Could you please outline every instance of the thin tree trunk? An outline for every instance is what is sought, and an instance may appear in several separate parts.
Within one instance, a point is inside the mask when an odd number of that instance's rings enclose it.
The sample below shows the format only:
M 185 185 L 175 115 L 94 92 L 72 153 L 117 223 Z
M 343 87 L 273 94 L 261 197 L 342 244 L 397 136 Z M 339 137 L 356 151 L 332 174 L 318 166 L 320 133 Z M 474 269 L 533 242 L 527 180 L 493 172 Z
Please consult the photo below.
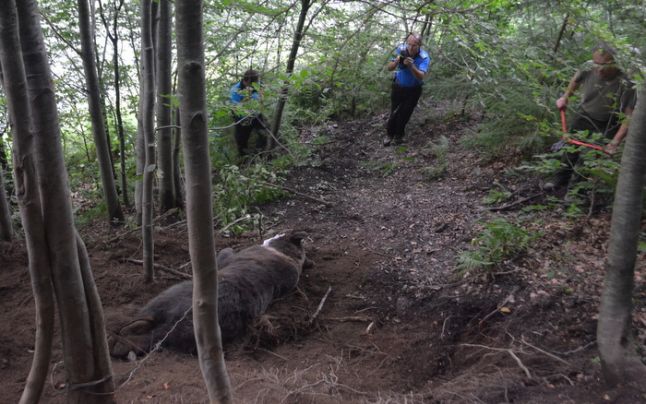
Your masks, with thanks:
M 40 27 L 39 12 L 34 0 L 23 0 L 17 3 L 18 8 L 20 37 L 30 102 L 32 125 L 36 148 L 36 168 L 42 206 L 42 214 L 55 294 L 60 316 L 65 368 L 67 375 L 67 402 L 72 403 L 114 403 L 112 376 L 109 355 L 97 355 L 98 344 L 105 344 L 105 341 L 97 341 L 91 324 L 95 321 L 88 309 L 87 290 L 91 286 L 84 282 L 77 253 L 69 187 L 60 142 L 60 132 L 55 95 L 52 85 L 49 63 Z M 93 282 L 91 277 L 85 282 Z
M 82 53 L 82 58 L 85 72 L 93 131 L 104 195 L 107 204 L 109 219 L 112 224 L 120 224 L 124 219 L 115 186 L 109 144 L 106 136 L 105 123 L 101 105 L 101 99 L 91 30 L 88 0 L 78 0 Z
M 189 237 L 189 248 L 193 272 L 193 317 L 199 362 L 211 403 L 232 403 L 231 387 L 224 360 L 217 308 L 217 282 L 216 259 L 212 221 L 211 172 L 208 143 L 205 85 L 204 56 L 202 34 L 202 1 L 177 0 L 176 24 L 179 80 L 179 89 L 182 123 L 182 135 L 184 151 L 184 163 L 187 183 L 186 192 L 187 221 Z
M 5 188 L 4 177 L 4 171 L 0 166 L 0 240 L 7 241 L 11 241 L 13 237 L 13 232 L 11 220 L 11 212 L 7 195 Z
M 431 40 L 430 39 L 430 33 L 433 27 L 433 21 L 434 23 L 433 15 L 430 15 L 430 14 L 426 16 L 424 24 L 422 30 L 421 34 L 425 41 Z
M 180 166 L 181 136 L 181 131 L 178 127 L 181 125 L 179 108 L 175 108 L 175 124 L 174 133 L 173 156 L 173 191 L 175 198 L 175 206 L 182 208 L 184 207 L 183 190 Z
M 124 0 L 118 0 L 118 4 L 114 6 L 114 13 L 112 17 L 112 32 L 110 32 L 110 26 L 104 14 L 102 5 L 99 2 L 102 20 L 108 37 L 112 44 L 113 52 L 113 69 L 115 100 L 115 112 L 117 127 L 117 132 L 119 141 L 120 171 L 123 204 L 126 208 L 130 205 L 128 191 L 126 164 L 126 154 L 125 135 L 121 110 L 121 84 L 119 54 L 119 43 L 118 18 L 121 10 L 124 4 Z
M 287 76 L 290 76 L 293 72 L 296 58 L 301 41 L 304 35 L 304 26 L 307 14 L 314 0 L 301 0 L 301 8 L 290 52 L 287 63 L 286 72 Z M 272 126 L 272 132 L 277 139 L 282 121 L 282 117 L 288 93 L 289 82 L 286 81 L 280 91 L 278 100 L 274 114 Z M 267 143 L 271 144 L 274 142 L 273 140 Z
M 137 133 L 135 143 L 136 177 L 135 186 L 135 198 L 136 220 L 138 225 L 142 225 L 142 215 L 143 175 L 146 162 L 146 151 L 144 131 L 144 124 L 143 120 L 145 91 L 143 66 L 144 62 L 143 43 L 143 38 L 141 38 L 141 44 L 139 54 L 139 58 L 134 60 L 137 65 L 139 84 L 139 92 L 137 114 Z M 133 35 L 130 35 L 130 40 L 133 52 L 137 54 L 135 45 Z M 134 32 L 134 28 L 131 27 L 131 32 Z M 141 29 L 141 20 L 140 22 L 140 31 Z M 140 3 L 140 11 L 142 6 Z
M 553 49 L 553 53 L 555 56 L 559 49 L 561 42 L 563 36 L 569 20 L 569 14 L 566 14 L 563 21 L 557 38 Z
M 139 94 L 137 118 L 137 133 L 135 143 L 136 175 L 135 188 L 135 200 L 136 220 L 138 225 L 142 225 L 142 221 L 143 212 L 142 208 L 143 188 L 143 180 L 144 170 L 146 163 L 146 150 L 143 124 L 144 102 L 144 80 L 141 76 L 139 86 Z M 141 54 L 142 60 L 141 64 L 143 67 L 143 54 Z
M 144 276 L 146 284 L 154 281 L 154 267 L 153 220 L 153 182 L 155 167 L 154 124 L 154 53 L 152 37 L 152 0 L 141 0 L 142 9 L 141 13 L 142 23 L 141 30 L 143 63 L 142 64 L 143 94 L 142 117 L 141 115 L 145 155 L 145 166 L 143 172 L 142 205 L 142 227 Z
M 0 65 L 4 74 L 4 88 L 11 118 L 14 125 L 13 147 L 15 188 L 20 210 L 28 254 L 29 268 L 36 313 L 36 334 L 31 368 L 20 400 L 21 404 L 37 403 L 40 399 L 47 376 L 51 358 L 54 327 L 55 304 L 43 222 L 33 151 L 33 138 L 30 128 L 30 118 L 31 114 L 28 99 L 24 66 L 22 60 L 18 32 L 18 23 L 14 0 L 9 0 L 0 11 Z
M 159 20 L 157 26 L 156 66 L 157 94 L 157 114 L 158 164 L 160 213 L 164 213 L 175 206 L 175 198 L 173 192 L 173 174 L 171 126 L 171 33 L 171 5 L 170 0 L 159 0 Z
M 633 305 L 634 271 L 640 228 L 643 199 L 642 195 L 646 170 L 646 160 L 643 156 L 646 149 L 646 84 L 642 84 L 635 113 L 632 118 L 622 158 L 620 172 L 614 201 L 604 287 L 597 330 L 597 339 L 604 375 L 609 383 L 614 385 L 624 380 L 627 368 L 635 365 L 635 351 L 631 327 Z
M 105 324 L 101 300 L 93 278 L 92 271 L 86 247 L 78 231 L 76 231 L 75 235 L 78 258 L 86 296 L 88 309 L 90 316 L 90 325 L 94 347 L 93 351 L 97 374 L 102 375 L 110 380 L 110 384 L 100 384 L 104 388 L 97 393 L 111 395 L 114 391 L 114 387 L 112 381 L 112 370 L 105 328 Z

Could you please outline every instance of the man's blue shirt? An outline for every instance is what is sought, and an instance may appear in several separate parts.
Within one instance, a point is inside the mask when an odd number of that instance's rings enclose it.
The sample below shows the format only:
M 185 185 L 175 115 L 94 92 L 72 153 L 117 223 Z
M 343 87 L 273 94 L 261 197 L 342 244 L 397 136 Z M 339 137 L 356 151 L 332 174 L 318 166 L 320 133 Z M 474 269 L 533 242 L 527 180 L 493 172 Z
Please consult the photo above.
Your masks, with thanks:
M 415 87 L 423 84 L 423 80 L 420 80 L 415 77 L 408 67 L 406 67 L 401 64 L 396 68 L 395 75 L 395 80 L 398 85 L 404 87 Z M 422 71 L 425 75 L 427 73 L 431 58 L 425 50 L 420 49 L 414 59 L 414 63 L 418 70 Z M 396 52 L 397 57 L 406 49 L 406 44 L 402 44 L 397 47 Z M 396 58 L 391 59 L 395 60 Z
M 245 89 L 241 89 L 242 81 L 240 81 L 230 88 L 230 101 L 234 104 L 238 104 L 245 100 L 247 96 Z M 256 90 L 252 89 L 251 95 L 251 99 L 259 100 L 260 96 Z

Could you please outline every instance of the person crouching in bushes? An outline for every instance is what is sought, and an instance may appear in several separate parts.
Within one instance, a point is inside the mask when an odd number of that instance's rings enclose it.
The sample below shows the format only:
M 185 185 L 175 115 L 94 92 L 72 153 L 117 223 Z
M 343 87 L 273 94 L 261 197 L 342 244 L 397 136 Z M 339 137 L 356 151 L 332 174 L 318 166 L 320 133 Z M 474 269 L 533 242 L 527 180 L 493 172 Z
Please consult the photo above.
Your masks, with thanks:
M 233 117 L 235 121 L 235 139 L 238 152 L 241 157 L 249 154 L 248 143 L 253 130 L 256 134 L 255 152 L 264 150 L 266 146 L 269 127 L 265 118 L 260 112 L 245 109 L 244 104 L 251 104 L 248 106 L 253 107 L 254 103 L 249 100 L 256 101 L 256 106 L 261 101 L 262 95 L 260 91 L 259 82 L 260 75 L 257 71 L 250 69 L 245 72 L 241 80 L 230 89 L 230 100 L 233 105 L 234 109 Z

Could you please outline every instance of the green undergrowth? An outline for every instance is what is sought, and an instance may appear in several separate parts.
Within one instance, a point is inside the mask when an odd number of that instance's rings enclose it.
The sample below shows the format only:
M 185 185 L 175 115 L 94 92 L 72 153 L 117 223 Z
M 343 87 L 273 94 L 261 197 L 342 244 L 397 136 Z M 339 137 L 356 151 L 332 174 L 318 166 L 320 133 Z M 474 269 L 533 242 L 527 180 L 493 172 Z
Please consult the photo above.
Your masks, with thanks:
M 430 152 L 434 158 L 434 164 L 423 168 L 423 172 L 424 178 L 428 181 L 434 181 L 442 177 L 446 174 L 448 166 L 448 160 L 447 155 L 449 147 L 449 140 L 444 136 L 442 136 L 435 142 L 430 143 Z
M 541 235 L 527 230 L 523 227 L 510 222 L 502 218 L 497 218 L 482 224 L 482 230 L 471 242 L 473 249 L 461 252 L 458 257 L 458 263 L 457 268 L 461 273 L 488 270 L 492 270 L 507 260 L 513 259 L 519 256 L 525 252 L 532 241 L 536 240 Z

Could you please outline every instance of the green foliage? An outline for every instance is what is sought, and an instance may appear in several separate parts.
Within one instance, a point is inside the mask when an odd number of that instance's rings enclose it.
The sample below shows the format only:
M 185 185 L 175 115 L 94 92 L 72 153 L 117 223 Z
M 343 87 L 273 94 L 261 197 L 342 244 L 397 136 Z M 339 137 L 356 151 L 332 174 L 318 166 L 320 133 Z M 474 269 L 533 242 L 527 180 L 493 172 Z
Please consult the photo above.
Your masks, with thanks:
M 570 217 L 577 217 L 583 214 L 582 207 L 590 201 L 590 197 L 593 193 L 596 201 L 602 200 L 609 205 L 612 201 L 618 177 L 620 156 L 611 157 L 599 151 L 574 145 L 567 145 L 559 151 L 535 156 L 537 159 L 534 163 L 522 165 L 520 169 L 547 177 L 553 176 L 566 165 L 562 156 L 579 152 L 580 156 L 569 184 L 565 200 L 569 205 L 565 214 Z M 599 143 L 600 134 L 587 135 L 580 132 L 576 137 L 588 143 Z
M 470 271 L 494 268 L 506 260 L 513 259 L 525 251 L 529 245 L 531 241 L 535 240 L 539 235 L 528 231 L 521 227 L 515 225 L 502 218 L 498 218 L 484 224 L 482 232 L 477 237 L 472 240 L 472 244 L 475 248 L 474 250 L 461 252 L 458 257 L 458 269 L 461 271 Z
M 424 178 L 428 181 L 433 181 L 443 177 L 446 173 L 448 165 L 447 155 L 449 144 L 448 140 L 445 136 L 441 136 L 437 142 L 430 143 L 430 151 L 435 159 L 434 165 L 423 168 L 423 172 Z
M 382 162 L 384 161 L 371 160 L 366 161 L 362 161 L 359 165 L 363 168 L 376 173 L 382 177 L 386 177 L 391 175 L 398 167 L 397 163 L 392 161 Z
M 221 226 L 226 226 L 251 213 L 252 205 L 266 203 L 281 197 L 283 193 L 275 184 L 279 179 L 277 175 L 261 164 L 255 164 L 243 169 L 234 165 L 226 165 L 218 169 L 214 185 L 214 216 L 218 219 Z M 233 232 L 239 232 L 245 229 L 243 225 L 234 225 L 229 229 Z
M 509 191 L 496 189 L 491 189 L 488 195 L 483 198 L 483 204 L 490 205 L 499 204 L 506 201 L 511 197 L 511 193 Z
M 382 4 L 377 8 L 373 3 L 315 2 L 308 16 L 308 31 L 302 39 L 293 75 L 284 74 L 297 16 L 293 2 L 274 0 L 258 4 L 251 1 L 207 0 L 204 8 L 205 52 L 211 159 L 215 171 L 239 163 L 230 130 L 216 129 L 232 124 L 227 92 L 248 67 L 261 71 L 264 101 L 248 104 L 247 109 L 261 111 L 269 120 L 284 84 L 289 88 L 281 132 L 281 155 L 263 167 L 270 173 L 313 162 L 307 145 L 301 144 L 300 128 L 329 120 L 380 114 L 389 103 L 390 74 L 383 67 L 407 30 L 422 31 L 426 16 L 430 22 L 423 46 L 433 58 L 424 92 L 440 105 L 446 105 L 459 117 L 480 117 L 480 126 L 464 141 L 486 159 L 523 157 L 542 151 L 559 136 L 560 124 L 553 104 L 576 69 L 590 57 L 591 46 L 601 38 L 618 48 L 620 65 L 633 77 L 645 61 L 638 50 L 646 48 L 641 3 L 613 1 L 611 14 L 608 3 L 596 0 L 549 3 L 496 0 L 473 4 L 459 0 L 418 4 L 409 1 Z M 56 83 L 65 156 L 75 194 L 83 193 L 96 201 L 102 199 L 95 186 L 98 177 L 85 94 L 79 86 L 85 79 L 76 50 L 79 46 L 75 4 L 60 0 L 44 0 L 38 4 L 47 21 L 44 30 Z M 120 40 L 121 107 L 126 127 L 127 175 L 132 184 L 134 177 L 134 149 L 139 90 L 139 9 L 136 2 L 125 2 L 116 22 Z M 106 113 L 113 151 L 119 149 L 114 120 L 115 95 L 110 42 L 102 23 L 96 25 L 98 67 L 105 95 Z M 598 159 L 590 159 L 581 169 L 586 180 L 597 181 L 588 189 L 611 189 L 615 174 L 610 166 L 600 165 Z M 425 169 L 429 181 L 445 175 L 447 165 L 441 151 L 434 151 L 434 165 Z M 397 168 L 397 163 L 375 163 L 367 167 L 387 176 Z M 537 172 L 551 173 L 560 166 L 560 160 L 542 161 Z M 402 27 L 401 16 L 414 11 L 420 17 Z M 115 8 L 104 7 L 106 21 L 110 22 Z M 167 100 L 175 107 L 179 96 L 170 94 Z M 564 35 L 559 37 L 561 27 L 567 14 Z M 233 206 L 249 206 L 245 203 L 230 201 Z M 237 214 L 249 210 L 241 207 Z

